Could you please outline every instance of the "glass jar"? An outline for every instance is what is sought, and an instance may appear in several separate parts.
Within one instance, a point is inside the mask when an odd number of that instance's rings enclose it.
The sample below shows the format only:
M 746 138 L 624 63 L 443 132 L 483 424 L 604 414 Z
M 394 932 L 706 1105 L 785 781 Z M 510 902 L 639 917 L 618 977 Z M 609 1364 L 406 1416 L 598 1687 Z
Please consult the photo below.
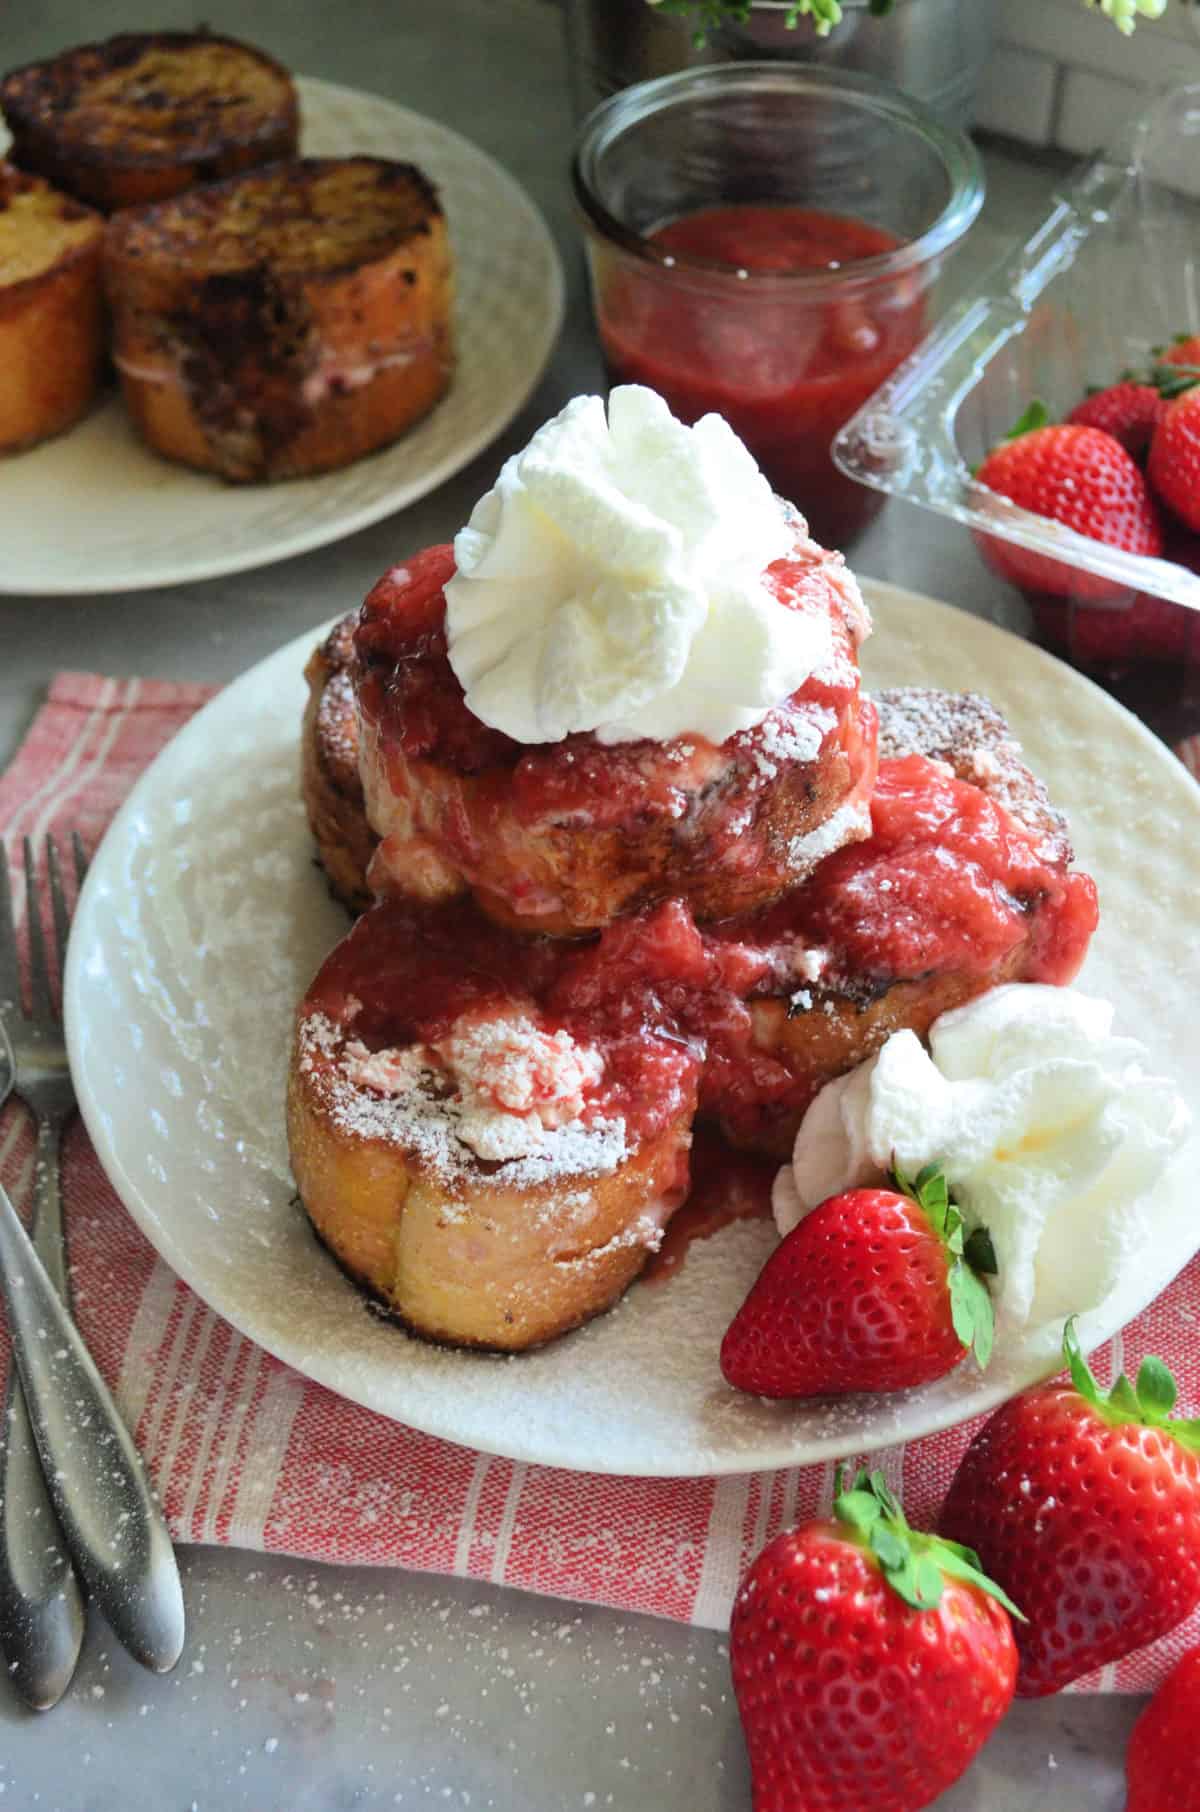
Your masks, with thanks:
M 832 436 L 912 349 L 925 331 L 928 295 L 946 257 L 983 204 L 983 177 L 978 157 L 966 135 L 942 126 L 923 107 L 871 78 L 838 70 L 759 62 L 687 70 L 623 91 L 598 107 L 582 127 L 573 167 L 574 190 L 583 219 L 597 325 L 611 381 L 647 383 L 687 422 L 711 410 L 723 415 L 745 441 L 777 491 L 800 507 L 820 540 L 844 547 L 878 508 L 878 497 L 837 472 L 828 456 Z M 679 246 L 701 220 L 726 228 L 719 256 Z

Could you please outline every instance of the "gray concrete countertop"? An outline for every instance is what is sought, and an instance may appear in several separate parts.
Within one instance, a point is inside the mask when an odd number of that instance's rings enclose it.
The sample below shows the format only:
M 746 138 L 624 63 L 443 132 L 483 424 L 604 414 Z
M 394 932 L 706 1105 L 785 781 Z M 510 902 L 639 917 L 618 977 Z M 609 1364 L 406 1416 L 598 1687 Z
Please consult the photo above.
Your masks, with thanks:
M 722 1640 L 714 1634 L 476 1585 L 366 1569 L 335 1569 L 246 1554 L 192 1550 L 183 1558 L 191 1635 L 182 1663 L 166 1680 L 142 1674 L 95 1619 L 71 1695 L 48 1718 L 26 1713 L 0 1693 L 0 1812 L 124 1812 L 133 1799 L 160 1812 L 333 1812 L 333 1808 L 438 1807 L 544 1812 L 593 1807 L 599 1812 L 749 1812 L 748 1780 Z M 602 384 L 564 173 L 570 130 L 557 13 L 545 0 L 347 0 L 262 0 L 250 11 L 233 0 L 157 0 L 151 17 L 114 0 L 43 0 L 6 13 L 2 59 L 7 66 L 122 27 L 210 24 L 251 35 L 299 71 L 371 89 L 431 114 L 475 140 L 509 167 L 542 207 L 563 251 L 569 286 L 568 325 L 543 382 L 512 433 L 429 499 L 334 546 L 242 576 L 126 597 L 0 601 L 0 762 L 9 757 L 59 665 L 220 683 L 294 635 L 357 602 L 380 571 L 408 549 L 450 537 L 505 455 L 572 394 Z M 939 1806 L 946 1812 L 1119 1812 L 1122 1753 L 1138 1702 L 1067 1697 L 1016 1707 L 982 1758 Z M 959 532 L 925 514 L 893 505 L 854 552 L 857 567 L 1020 626 L 1020 609 L 982 569 Z M 991 263 L 1006 238 L 1038 218 L 1052 177 L 1049 168 L 990 147 L 988 205 L 957 263 L 956 282 Z

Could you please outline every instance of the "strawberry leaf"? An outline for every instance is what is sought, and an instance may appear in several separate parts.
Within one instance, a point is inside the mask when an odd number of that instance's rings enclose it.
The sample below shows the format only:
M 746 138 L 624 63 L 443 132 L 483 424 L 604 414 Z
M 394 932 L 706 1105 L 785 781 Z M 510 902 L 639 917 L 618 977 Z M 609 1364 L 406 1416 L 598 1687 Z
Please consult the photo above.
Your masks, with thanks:
M 891 1174 L 896 1187 L 920 1208 L 950 1256 L 948 1275 L 952 1319 L 957 1336 L 966 1349 L 973 1352 L 981 1369 L 986 1368 L 994 1345 L 994 1311 L 982 1273 L 995 1276 L 997 1268 L 994 1246 L 986 1229 L 979 1228 L 968 1236 L 961 1212 L 951 1199 L 948 1179 L 937 1160 L 926 1164 L 912 1180 L 892 1155 Z
M 995 1598 L 1013 1617 L 1023 1616 L 1002 1590 L 982 1573 L 976 1553 L 960 1544 L 910 1529 L 900 1504 L 879 1470 L 860 1469 L 849 1490 L 844 1489 L 841 1468 L 836 1473 L 834 1515 L 853 1532 L 851 1539 L 866 1548 L 878 1565 L 889 1588 L 916 1611 L 935 1609 L 942 1597 L 946 1578 L 951 1577 L 971 1585 Z
M 1110 1408 L 1116 1411 L 1122 1420 L 1133 1421 L 1141 1421 L 1141 1407 L 1136 1391 L 1126 1375 L 1122 1373 L 1109 1391 L 1107 1401 Z
M 1075 1389 L 1103 1420 L 1113 1426 L 1132 1424 L 1158 1428 L 1187 1450 L 1200 1453 L 1200 1419 L 1172 1418 L 1169 1413 L 1177 1400 L 1177 1388 L 1171 1372 L 1160 1359 L 1148 1355 L 1139 1368 L 1136 1387 L 1123 1372 L 1107 1393 L 1102 1391 L 1083 1356 L 1076 1330 L 1076 1318 L 1071 1316 L 1064 1329 L 1063 1348 Z
M 886 1571 L 901 1567 L 905 1560 L 908 1550 L 904 1541 L 886 1522 L 881 1520 L 874 1525 L 869 1536 L 869 1546 Z
M 973 1551 L 941 1538 L 938 1543 L 937 1562 L 944 1574 L 974 1585 L 1001 1604 L 1012 1616 L 1023 1622 L 1028 1620 L 1002 1588 L 984 1574 Z
M 1151 369 L 1149 381 L 1165 400 L 1173 400 L 1200 383 L 1200 366 L 1188 364 L 1156 364 Z
M 985 1369 L 990 1359 L 994 1343 L 994 1314 L 992 1302 L 985 1283 L 964 1261 L 960 1260 L 951 1269 L 949 1280 L 952 1318 L 955 1331 L 963 1346 L 972 1351 L 981 1370 Z
M 1013 426 L 1003 438 L 1006 442 L 1016 439 L 1025 434 L 1048 425 L 1052 419 L 1045 403 L 1039 399 L 1035 399 L 1028 406 Z
M 917 1592 L 922 1605 L 932 1608 L 939 1603 L 944 1587 L 944 1581 L 941 1568 L 933 1551 L 926 1551 L 918 1556 L 915 1569 Z
M 837 1518 L 846 1523 L 869 1540 L 873 1531 L 883 1514 L 882 1508 L 872 1492 L 856 1489 L 842 1493 L 835 1499 L 834 1510 Z
M 974 1271 L 990 1276 L 998 1275 L 998 1265 L 993 1242 L 989 1231 L 982 1226 L 975 1229 L 967 1239 L 964 1249 L 964 1258 Z
M 916 1610 L 935 1609 L 937 1600 L 923 1602 L 918 1590 L 916 1564 L 911 1551 L 905 1548 L 903 1564 L 893 1569 L 885 1569 L 885 1577 L 890 1588 L 905 1602 Z
M 1172 1375 L 1164 1363 L 1155 1356 L 1146 1356 L 1137 1373 L 1136 1396 L 1144 1414 L 1152 1414 L 1157 1418 L 1166 1420 L 1177 1399 L 1178 1391 Z

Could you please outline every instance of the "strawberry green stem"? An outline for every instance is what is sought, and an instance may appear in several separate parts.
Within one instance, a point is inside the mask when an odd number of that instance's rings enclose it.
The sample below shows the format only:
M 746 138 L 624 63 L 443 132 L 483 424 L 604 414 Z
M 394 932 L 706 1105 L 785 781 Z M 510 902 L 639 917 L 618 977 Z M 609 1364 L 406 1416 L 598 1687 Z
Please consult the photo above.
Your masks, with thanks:
M 1063 1338 L 1063 1350 L 1075 1389 L 1102 1419 L 1111 1426 L 1137 1425 L 1160 1428 L 1187 1451 L 1200 1453 L 1200 1419 L 1171 1418 L 1170 1412 L 1176 1403 L 1177 1388 L 1172 1374 L 1161 1360 L 1151 1355 L 1143 1359 L 1134 1385 L 1123 1371 L 1109 1392 L 1102 1391 L 1083 1354 L 1076 1330 L 1076 1316 L 1066 1322 Z
M 1003 438 L 1006 441 L 1017 439 L 1025 434 L 1049 425 L 1052 419 L 1045 403 L 1039 399 L 1034 399 Z
M 902 1508 L 880 1471 L 860 1470 L 849 1489 L 844 1489 L 842 1468 L 836 1474 L 834 1516 L 850 1531 L 849 1538 L 869 1553 L 878 1564 L 889 1587 L 909 1606 L 919 1611 L 934 1610 L 940 1602 L 947 1576 L 973 1585 L 998 1601 L 1011 1615 L 1025 1622 L 1023 1615 L 1002 1589 L 982 1572 L 977 1555 L 969 1547 L 910 1528 Z
M 994 1345 L 994 1311 L 984 1275 L 996 1275 L 997 1267 L 993 1244 L 986 1229 L 978 1228 L 967 1237 L 963 1215 L 950 1198 L 948 1182 L 938 1163 L 928 1163 L 912 1181 L 902 1172 L 893 1155 L 892 1174 L 897 1187 L 922 1211 L 932 1230 L 941 1241 L 948 1257 L 948 1282 L 954 1330 L 965 1349 L 972 1352 L 981 1370 L 986 1368 Z

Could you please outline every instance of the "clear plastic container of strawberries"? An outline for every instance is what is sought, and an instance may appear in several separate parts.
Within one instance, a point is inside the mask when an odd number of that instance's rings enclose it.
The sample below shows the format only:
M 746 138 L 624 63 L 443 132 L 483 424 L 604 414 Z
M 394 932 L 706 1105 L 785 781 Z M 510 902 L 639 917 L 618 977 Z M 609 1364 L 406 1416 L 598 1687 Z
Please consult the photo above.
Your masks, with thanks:
M 1064 186 L 1038 230 L 1004 256 L 979 291 L 964 297 L 838 436 L 833 455 L 842 469 L 862 482 L 956 519 L 970 529 L 983 559 L 1028 598 L 1038 639 L 1099 679 L 1169 739 L 1200 731 L 1200 89 L 1189 84 L 1159 99 L 1125 129 L 1113 146 Z

